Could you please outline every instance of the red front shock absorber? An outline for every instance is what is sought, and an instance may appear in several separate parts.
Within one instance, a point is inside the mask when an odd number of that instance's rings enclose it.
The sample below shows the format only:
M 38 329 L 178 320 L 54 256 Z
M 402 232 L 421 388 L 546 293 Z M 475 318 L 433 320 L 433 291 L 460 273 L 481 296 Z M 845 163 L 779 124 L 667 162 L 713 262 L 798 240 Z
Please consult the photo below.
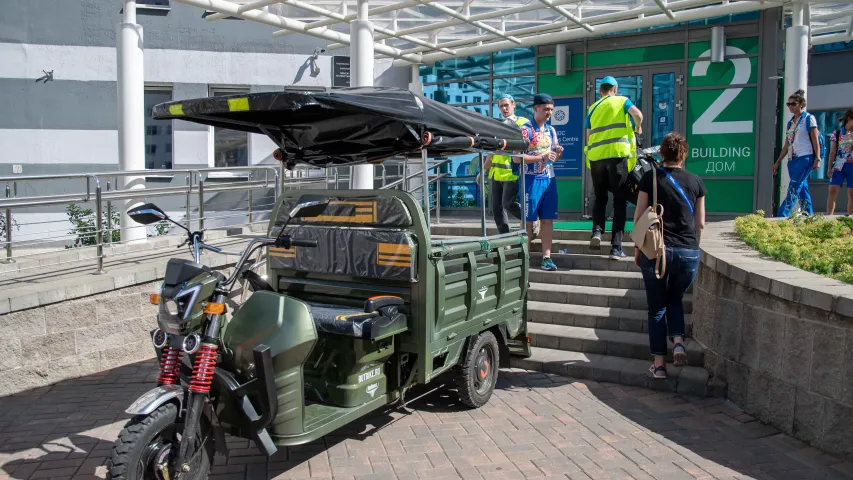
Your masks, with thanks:
M 217 349 L 216 345 L 210 344 L 203 344 L 199 349 L 195 359 L 193 373 L 190 384 L 190 389 L 192 392 L 205 394 L 209 392 L 213 377 L 216 363 L 216 355 Z
M 175 385 L 179 383 L 179 375 L 182 350 L 179 348 L 164 347 L 161 358 L 160 374 L 158 378 L 158 385 Z

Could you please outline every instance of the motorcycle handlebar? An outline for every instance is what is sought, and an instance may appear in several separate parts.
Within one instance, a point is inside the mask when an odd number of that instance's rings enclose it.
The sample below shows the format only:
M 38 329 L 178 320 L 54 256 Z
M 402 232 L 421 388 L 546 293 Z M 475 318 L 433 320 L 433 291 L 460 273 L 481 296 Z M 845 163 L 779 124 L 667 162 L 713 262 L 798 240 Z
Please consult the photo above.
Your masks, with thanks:
M 295 239 L 291 239 L 291 245 L 294 246 L 314 248 L 318 247 L 318 242 L 315 240 L 307 240 Z

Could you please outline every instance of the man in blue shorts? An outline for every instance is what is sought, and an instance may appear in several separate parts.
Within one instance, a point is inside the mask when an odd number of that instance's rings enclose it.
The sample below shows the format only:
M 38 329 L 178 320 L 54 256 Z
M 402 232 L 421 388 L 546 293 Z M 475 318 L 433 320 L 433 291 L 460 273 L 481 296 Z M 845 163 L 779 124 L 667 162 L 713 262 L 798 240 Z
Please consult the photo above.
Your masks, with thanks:
M 554 101 L 549 94 L 537 94 L 534 98 L 534 118 L 521 126 L 523 137 L 529 141 L 529 146 L 523 157 L 524 163 L 524 172 L 525 192 L 524 205 L 529 242 L 532 242 L 533 222 L 540 220 L 540 235 L 542 243 L 542 256 L 541 269 L 549 271 L 558 270 L 551 258 L 551 253 L 553 230 L 553 221 L 558 218 L 558 197 L 553 162 L 562 156 L 563 147 L 559 145 L 556 131 L 548 122 L 554 110 Z M 520 163 L 519 157 L 514 157 L 513 161 Z

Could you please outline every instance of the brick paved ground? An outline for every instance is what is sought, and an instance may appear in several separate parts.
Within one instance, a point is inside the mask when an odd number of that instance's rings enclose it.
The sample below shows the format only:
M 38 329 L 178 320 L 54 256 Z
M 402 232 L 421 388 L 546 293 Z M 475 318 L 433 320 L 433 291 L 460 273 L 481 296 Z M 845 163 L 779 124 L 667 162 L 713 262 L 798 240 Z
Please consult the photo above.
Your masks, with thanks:
M 413 402 L 414 414 L 382 410 L 319 442 L 283 451 L 268 461 L 246 442 L 230 438 L 231 459 L 218 458 L 211 478 L 288 479 L 316 478 L 357 479 L 527 478 L 548 477 L 579 479 L 694 479 L 771 478 L 776 479 L 853 478 L 853 467 L 775 431 L 717 399 L 692 399 L 670 394 L 516 370 L 502 371 L 499 387 L 488 406 L 475 411 L 457 406 L 453 391 L 440 388 Z M 123 409 L 154 384 L 154 363 L 146 362 L 0 399 L 0 479 L 75 479 L 106 478 L 103 465 L 126 418 Z

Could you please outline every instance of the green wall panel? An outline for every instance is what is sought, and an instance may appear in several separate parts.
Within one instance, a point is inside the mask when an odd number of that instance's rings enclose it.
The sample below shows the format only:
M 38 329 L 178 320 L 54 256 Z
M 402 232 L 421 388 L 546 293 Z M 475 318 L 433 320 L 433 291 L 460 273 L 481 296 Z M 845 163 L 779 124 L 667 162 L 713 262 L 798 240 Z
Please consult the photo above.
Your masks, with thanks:
M 759 50 L 759 37 L 748 37 L 746 38 L 740 38 L 728 39 L 726 42 L 727 46 L 731 46 L 740 49 L 746 54 L 758 54 Z M 698 42 L 691 42 L 688 47 L 688 54 L 689 58 L 697 58 L 711 48 L 709 41 L 702 41 Z
M 722 63 L 711 63 L 707 61 L 690 61 L 688 68 L 688 88 L 693 87 L 724 86 L 732 85 L 753 84 L 757 83 L 758 63 L 758 57 L 732 59 Z
M 557 181 L 558 199 L 558 208 L 561 210 L 582 210 L 582 199 L 583 195 L 582 190 L 582 182 L 581 178 L 565 179 L 558 177 Z
M 543 56 L 538 58 L 538 71 L 552 71 L 556 70 L 556 61 L 555 56 Z M 584 56 L 581 52 L 580 54 L 572 54 L 571 60 L 572 64 L 570 69 L 578 70 L 579 69 L 583 69 Z
M 689 91 L 687 101 L 687 140 L 689 144 L 688 170 L 702 176 L 750 176 L 754 175 L 755 152 L 757 87 L 744 88 L 701 90 Z M 720 114 L 713 114 L 721 108 Z
M 616 65 L 675 60 L 680 60 L 684 58 L 684 44 L 672 44 L 666 45 L 623 49 L 588 53 L 587 60 L 587 66 L 590 68 Z
M 753 212 L 753 179 L 739 180 L 703 179 L 707 190 L 706 205 L 706 212 L 711 213 L 719 212 L 720 213 L 727 212 L 748 214 Z
M 554 74 L 540 74 L 538 77 L 537 91 L 547 93 L 553 96 L 561 96 L 582 95 L 584 90 L 584 76 L 582 71 L 569 72 L 564 76 L 557 76 Z

